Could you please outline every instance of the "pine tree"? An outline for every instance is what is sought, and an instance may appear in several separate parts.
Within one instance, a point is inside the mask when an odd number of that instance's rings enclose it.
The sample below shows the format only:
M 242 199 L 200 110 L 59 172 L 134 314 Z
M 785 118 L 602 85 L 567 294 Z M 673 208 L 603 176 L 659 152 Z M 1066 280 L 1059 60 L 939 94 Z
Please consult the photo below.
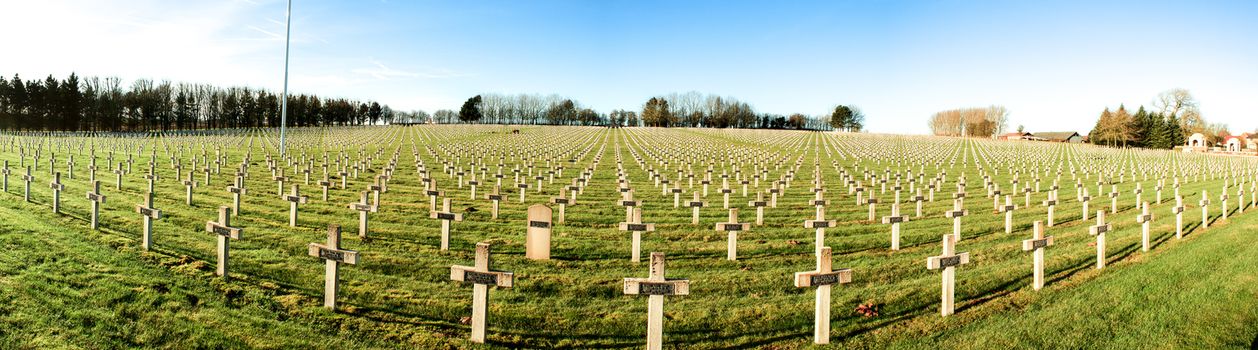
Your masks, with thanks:
M 1131 131 L 1132 145 L 1139 147 L 1150 147 L 1151 130 L 1154 128 L 1148 115 L 1143 106 L 1141 106 L 1131 120 L 1129 127 Z M 1120 111 L 1125 112 L 1125 110 L 1120 104 Z
M 1160 114 L 1152 113 L 1146 113 L 1145 118 L 1149 127 L 1146 133 L 1147 137 L 1146 144 L 1143 146 L 1147 148 L 1163 149 L 1167 148 L 1166 129 L 1165 118 L 1162 118 Z M 1144 112 L 1142 108 L 1141 112 Z
M 1167 136 L 1170 148 L 1184 144 L 1186 140 L 1183 130 L 1181 126 L 1181 122 L 1178 117 L 1172 115 L 1167 118 L 1168 127 L 1167 130 Z

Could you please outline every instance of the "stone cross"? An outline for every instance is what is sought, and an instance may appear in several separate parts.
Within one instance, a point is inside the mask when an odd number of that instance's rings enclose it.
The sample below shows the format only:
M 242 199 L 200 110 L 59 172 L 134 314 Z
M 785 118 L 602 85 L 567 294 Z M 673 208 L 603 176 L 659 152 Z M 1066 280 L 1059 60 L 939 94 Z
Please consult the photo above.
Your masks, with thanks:
M 368 190 L 372 195 L 372 202 L 373 208 L 379 209 L 380 205 L 380 198 L 385 186 L 381 185 L 382 181 L 378 175 L 376 178 L 376 183 L 372 184 L 368 186 Z
M 869 198 L 867 199 L 865 204 L 869 205 L 868 206 L 868 221 L 872 222 L 877 220 L 876 215 L 876 206 L 879 202 L 877 198 L 871 193 Z
M 1033 227 L 1033 239 L 1023 240 L 1023 251 L 1033 251 L 1033 283 L 1032 285 L 1034 290 L 1039 290 L 1043 288 L 1045 282 L 1044 275 L 1044 262 L 1045 248 L 1054 244 L 1054 236 L 1045 237 L 1043 223 L 1040 221 L 1035 221 Z
M 923 202 L 925 199 L 920 189 L 918 189 L 912 199 L 915 203 L 916 207 L 915 216 L 917 218 L 922 218 L 922 212 Z
M 655 229 L 654 224 L 641 222 L 641 208 L 635 208 L 631 220 L 627 222 L 620 223 L 618 228 L 622 231 L 628 231 L 632 233 L 631 254 L 631 261 L 635 263 L 640 262 L 641 234 L 644 232 L 653 232 Z
M 1141 184 L 1137 183 L 1135 188 L 1132 192 L 1135 196 L 1135 202 L 1138 206 L 1142 203 L 1142 199 L 1143 189 Z
M 757 192 L 757 196 L 756 200 L 748 202 L 748 206 L 756 208 L 756 225 L 759 226 L 763 225 L 763 217 L 764 209 L 768 204 L 763 197 L 763 192 Z
M 944 235 L 942 238 L 942 254 L 938 256 L 930 257 L 926 260 L 927 267 L 931 270 L 942 269 L 941 296 L 941 306 L 940 308 L 941 316 L 948 316 L 954 313 L 955 279 L 956 267 L 960 265 L 969 264 L 969 252 L 955 253 L 955 246 L 957 239 L 957 235 Z
M 517 184 L 519 199 L 520 204 L 525 202 L 526 190 L 528 189 L 529 185 L 526 183 L 521 182 Z
M 1156 194 L 1156 203 L 1160 205 L 1162 202 L 1162 192 L 1164 185 L 1164 181 L 1163 179 L 1159 179 L 1157 184 L 1155 188 Z
M 730 208 L 729 203 L 729 197 L 732 192 L 732 189 L 728 188 L 728 184 L 726 183 L 720 190 L 723 196 L 723 208 L 728 209 Z
M 228 277 L 227 270 L 229 254 L 229 239 L 240 239 L 241 235 L 242 229 L 230 226 L 229 208 L 226 206 L 220 206 L 218 212 L 218 221 L 207 221 L 206 228 L 206 232 L 212 233 L 217 236 L 217 252 L 218 258 L 216 271 L 216 275 L 220 276 L 227 280 Z
M 551 197 L 551 203 L 559 205 L 559 211 L 557 223 L 563 224 L 565 220 L 565 216 L 566 206 L 573 204 L 575 204 L 575 199 L 567 198 L 566 191 L 561 190 L 558 197 Z
M 1220 198 L 1221 220 L 1227 220 L 1229 208 L 1228 204 L 1229 196 L 1225 187 L 1221 192 Z
M 729 208 L 728 222 L 719 223 L 715 224 L 715 231 L 728 231 L 727 246 L 727 260 L 732 261 L 737 261 L 737 236 L 739 232 L 749 229 L 748 224 L 738 222 L 738 208 Z
M 1005 200 L 1005 205 L 998 207 L 999 211 L 1005 213 L 1005 232 L 1008 234 L 1012 233 L 1012 226 L 1014 210 L 1017 208 L 1012 202 L 1011 196 L 1006 195 Z
M 899 204 L 892 204 L 891 215 L 882 218 L 882 223 L 891 225 L 891 250 L 900 250 L 900 227 L 901 223 L 909 221 L 909 217 L 900 215 Z
M 1237 206 L 1238 214 L 1243 214 L 1245 209 L 1244 196 L 1244 190 L 1243 185 L 1237 185 Z
M 443 198 L 442 205 L 442 209 L 439 211 L 434 211 L 430 213 L 430 218 L 441 220 L 441 237 L 440 250 L 444 251 L 448 250 L 450 233 L 450 222 L 453 221 L 461 222 L 463 219 L 461 214 L 451 212 L 451 198 Z
M 529 207 L 527 213 L 526 248 L 526 258 L 534 260 L 550 260 L 552 210 L 548 207 L 542 204 L 536 204 Z
M 197 185 L 193 177 L 195 171 L 189 171 L 187 179 L 183 183 L 186 188 L 186 205 L 192 206 L 193 190 Z
M 99 226 L 99 210 L 100 204 L 105 202 L 106 198 L 104 195 L 100 194 L 100 186 L 99 181 L 92 181 L 92 190 L 86 193 L 86 198 L 92 202 L 91 207 L 90 226 L 92 230 L 97 230 Z
M 142 216 L 143 225 L 142 238 L 142 248 L 146 251 L 150 250 L 152 242 L 152 220 L 157 220 L 161 218 L 161 210 L 154 208 L 153 201 L 153 192 L 147 192 L 143 197 L 145 203 L 136 205 L 136 212 Z
M 953 219 L 953 234 L 956 238 L 956 240 L 960 240 L 961 236 L 961 218 L 968 215 L 968 210 L 963 209 L 963 205 L 961 200 L 954 200 L 954 206 L 953 210 L 945 212 L 945 217 Z
M 815 254 L 820 254 L 823 247 L 825 247 L 825 230 L 830 227 L 836 227 L 837 222 L 833 220 L 825 220 L 825 215 L 824 204 L 829 203 L 823 199 L 820 199 L 821 195 L 819 191 L 817 194 L 818 199 L 813 200 L 813 204 L 823 204 L 815 206 L 817 207 L 814 220 L 804 220 L 804 228 L 811 228 L 815 229 Z
M 357 203 L 352 203 L 348 205 L 348 208 L 359 213 L 359 217 L 358 234 L 360 238 L 367 238 L 368 226 L 367 227 L 368 219 L 368 213 L 374 211 L 374 207 L 368 203 L 368 192 L 363 190 L 360 194 L 360 201 Z
M 692 200 L 686 203 L 687 206 L 691 208 L 692 214 L 692 225 L 698 225 L 699 222 L 700 208 L 706 206 L 706 203 L 700 200 L 699 193 L 695 192 Z
M 238 176 L 235 181 L 235 185 L 229 186 L 226 188 L 228 192 L 232 194 L 233 200 L 232 204 L 233 215 L 240 215 L 241 197 L 247 192 L 244 184 L 243 177 Z
M 26 166 L 26 173 L 22 177 L 25 184 L 24 197 L 25 202 L 31 202 L 30 197 L 30 184 L 34 181 L 34 177 L 31 174 L 31 166 Z
M 798 288 L 816 287 L 814 310 L 814 344 L 828 344 L 830 333 L 831 286 L 836 284 L 840 285 L 850 283 L 852 270 L 846 268 L 833 271 L 831 261 L 832 251 L 830 247 L 822 247 L 816 255 L 815 254 L 817 270 L 804 272 L 795 272 L 794 277 L 794 285 Z
M 1079 197 L 1079 200 L 1082 204 L 1082 220 L 1084 221 L 1088 220 L 1089 212 L 1089 203 L 1091 199 L 1090 195 L 1088 194 L 1088 190 L 1084 187 L 1082 196 Z
M 327 202 L 328 198 L 328 192 L 329 188 L 333 185 L 329 180 L 328 175 L 325 173 L 322 180 L 318 181 L 318 185 L 322 188 L 322 200 Z
M 680 207 L 680 194 L 684 191 L 680 186 L 680 182 L 674 184 L 674 187 L 670 190 L 673 195 L 673 207 L 676 208 Z
M 1104 223 L 1104 210 L 1097 210 L 1096 225 L 1090 227 L 1090 234 L 1097 237 L 1096 245 L 1097 257 L 1097 262 L 1096 266 L 1098 270 L 1104 268 L 1106 263 L 1105 258 L 1106 251 L 1105 250 L 1105 233 L 1111 229 L 1111 225 Z
M 278 171 L 278 175 L 273 176 L 273 180 L 277 182 L 277 195 L 283 196 L 283 192 L 284 184 L 287 180 L 287 177 L 284 176 L 284 171 L 282 167 Z
M 1176 239 L 1182 239 L 1183 229 L 1183 213 L 1185 209 L 1182 196 L 1176 196 L 1176 202 L 1175 206 L 1171 208 L 1171 212 L 1176 216 Z
M 1047 207 L 1047 227 L 1054 227 L 1054 219 L 1055 207 L 1058 203 L 1056 191 L 1051 191 L 1048 195 L 1047 199 L 1041 203 Z
M 500 205 L 500 201 L 504 198 L 503 197 L 500 191 L 500 185 L 495 185 L 492 193 L 487 194 L 486 198 L 492 202 L 492 209 L 491 213 L 492 215 L 491 219 L 498 219 Z
M 1209 223 L 1208 220 L 1208 208 L 1210 201 L 1208 198 L 1207 191 L 1203 190 L 1201 200 L 1199 201 L 1199 205 L 1201 208 L 1202 228 L 1208 228 Z
M 60 215 L 60 197 L 61 191 L 63 191 L 65 187 L 60 181 L 61 175 L 60 171 L 53 174 L 55 179 L 50 183 L 50 187 L 53 193 L 53 200 L 52 204 L 53 212 Z
M 11 172 L 9 168 L 8 162 L 6 159 L 3 163 L 3 169 L 0 169 L 0 173 L 3 177 L 3 191 L 8 193 L 8 179 Z
M 154 184 L 159 178 L 155 172 L 155 168 L 151 165 L 150 165 L 148 173 L 144 177 L 147 181 L 148 186 L 147 187 L 147 192 L 154 192 Z
M 340 225 L 330 224 L 327 231 L 327 244 L 308 243 L 308 255 L 325 260 L 325 266 L 324 307 L 330 309 L 336 309 L 336 298 L 339 288 L 339 263 L 355 265 L 359 262 L 359 252 L 352 250 L 348 250 L 340 248 L 341 230 Z
M 113 171 L 116 175 L 116 189 L 121 190 L 123 175 L 127 172 L 122 169 L 123 163 L 119 162 L 117 168 L 117 169 Z
M 633 199 L 633 190 L 623 187 L 621 189 L 622 199 L 617 203 L 621 206 L 625 207 L 625 218 L 626 222 L 632 220 L 633 211 L 635 207 L 639 206 L 643 203 Z
M 1151 222 L 1154 218 L 1149 209 L 1149 203 L 1145 202 L 1142 207 L 1142 213 L 1135 218 L 1136 222 L 1142 224 L 1142 251 L 1147 252 L 1150 248 L 1150 226 Z
M 300 195 L 299 190 L 300 184 L 293 183 L 291 187 L 290 195 L 284 197 L 286 201 L 290 202 L 290 212 L 289 221 L 290 227 L 297 227 L 298 205 L 307 203 L 307 196 Z
M 663 321 L 664 317 L 663 310 L 665 296 L 689 295 L 689 279 L 665 279 L 665 254 L 661 252 L 653 252 L 650 256 L 650 274 L 648 278 L 625 278 L 623 291 L 624 295 L 648 295 L 647 340 L 646 349 L 651 350 L 657 350 L 662 349 L 663 339 Z
M 1117 189 L 1117 185 L 1112 185 L 1112 191 L 1108 194 L 1111 199 L 1111 214 L 1117 213 L 1118 200 L 1120 193 Z
M 470 341 L 478 343 L 485 343 L 485 330 L 488 319 L 487 311 L 489 287 L 494 286 L 502 288 L 513 288 L 514 276 L 512 272 L 491 270 L 490 249 L 490 243 L 481 242 L 476 244 L 474 266 L 452 265 L 451 270 L 451 280 L 473 284 L 473 294 Z

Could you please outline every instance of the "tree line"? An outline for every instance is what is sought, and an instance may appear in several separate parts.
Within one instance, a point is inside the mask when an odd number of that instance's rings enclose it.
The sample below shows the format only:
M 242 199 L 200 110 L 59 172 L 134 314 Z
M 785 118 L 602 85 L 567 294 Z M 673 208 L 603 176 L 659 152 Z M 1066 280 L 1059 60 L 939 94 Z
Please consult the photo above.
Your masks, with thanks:
M 1089 135 L 1089 142 L 1096 144 L 1113 146 L 1170 149 L 1184 144 L 1188 136 L 1194 133 L 1202 133 L 1210 144 L 1221 142 L 1223 135 L 1227 135 L 1227 126 L 1223 124 L 1207 123 L 1200 114 L 1199 104 L 1187 89 L 1173 89 L 1161 93 L 1154 99 L 1152 111 L 1148 110 L 1142 105 L 1133 116 L 1122 104 L 1113 112 L 1106 106 Z
M 929 119 L 928 125 L 933 135 L 940 136 L 991 137 L 1006 131 L 1009 112 L 1005 106 L 993 105 L 986 107 L 975 107 L 955 109 L 937 112 Z
M 14 130 L 77 131 L 161 131 L 191 129 L 258 127 L 278 127 L 281 122 L 279 94 L 263 89 L 244 87 L 220 87 L 207 84 L 179 83 L 139 79 L 124 87 L 122 80 L 115 77 L 80 77 L 72 73 L 64 79 L 57 79 L 50 75 L 46 78 L 25 81 L 16 73 L 11 80 L 0 76 L 0 128 Z M 395 114 L 388 106 L 372 101 L 360 101 L 341 98 L 324 98 L 311 94 L 289 94 L 288 99 L 289 111 L 287 121 L 289 126 L 353 125 L 388 123 Z
M 501 124 L 591 125 L 617 127 L 632 126 L 733 128 L 836 130 L 859 131 L 863 129 L 865 115 L 855 106 L 837 106 L 830 115 L 810 116 L 800 113 L 786 115 L 756 112 L 748 103 L 729 97 L 688 92 L 683 94 L 675 93 L 648 98 L 640 110 L 615 109 L 607 113 L 599 112 L 572 99 L 553 94 L 549 95 L 527 94 L 510 95 L 487 93 L 474 96 L 465 101 L 458 111 L 444 109 L 431 113 L 424 111 L 398 112 L 396 119 L 408 123 L 478 123 Z

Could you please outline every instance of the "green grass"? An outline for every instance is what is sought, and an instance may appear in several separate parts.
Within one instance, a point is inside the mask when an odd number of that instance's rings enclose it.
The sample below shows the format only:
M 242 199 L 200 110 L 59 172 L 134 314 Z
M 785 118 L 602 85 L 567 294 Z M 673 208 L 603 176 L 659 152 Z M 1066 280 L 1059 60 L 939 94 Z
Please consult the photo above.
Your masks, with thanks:
M 818 162 L 832 203 L 825 214 L 841 225 L 828 231 L 827 244 L 835 249 L 834 266 L 854 268 L 854 283 L 834 289 L 832 341 L 843 347 L 1068 347 L 1248 347 L 1258 332 L 1253 233 L 1252 207 L 1224 222 L 1214 210 L 1210 229 L 1199 229 L 1198 192 L 1208 189 L 1214 202 L 1223 180 L 1206 178 L 1184 184 L 1186 239 L 1174 240 L 1170 201 L 1153 206 L 1155 250 L 1142 254 L 1131 191 L 1141 182 L 1151 202 L 1159 161 L 1189 172 L 1211 167 L 1251 170 L 1255 163 L 1157 152 L 1111 152 L 1087 146 L 1045 146 L 938 139 L 772 132 L 635 129 L 621 130 L 522 127 L 522 135 L 507 137 L 494 127 L 396 127 L 294 131 L 290 156 L 337 154 L 345 147 L 345 156 L 376 155 L 371 168 L 321 201 L 317 162 L 311 186 L 289 170 L 311 202 L 301 207 L 300 228 L 287 227 L 287 210 L 266 167 L 267 134 L 255 132 L 245 137 L 202 137 L 149 140 L 95 139 L 102 167 L 109 146 L 118 145 L 117 157 L 125 160 L 124 145 L 149 144 L 118 191 L 111 172 L 97 172 L 109 201 L 102 207 L 102 231 L 87 229 L 86 154 L 76 156 L 76 179 L 63 175 L 62 215 L 52 215 L 45 158 L 32 186 L 32 203 L 22 203 L 20 179 L 11 176 L 9 192 L 0 196 L 0 342 L 16 348 L 466 348 L 469 327 L 460 321 L 470 314 L 471 288 L 448 280 L 450 264 L 469 265 L 475 242 L 493 241 L 494 268 L 516 272 L 515 288 L 490 291 L 489 347 L 541 348 L 637 348 L 644 342 L 646 298 L 621 295 L 621 278 L 647 276 L 645 263 L 629 263 L 629 235 L 614 228 L 625 217 L 615 188 L 617 145 L 637 198 L 644 201 L 644 222 L 656 223 L 657 232 L 644 235 L 643 254 L 660 250 L 668 255 L 668 276 L 690 278 L 692 295 L 666 301 L 665 341 L 689 348 L 811 347 L 812 291 L 792 288 L 791 273 L 813 269 L 812 231 L 801 226 L 811 215 L 812 163 Z M 775 180 L 801 162 L 779 206 L 765 211 L 765 224 L 740 235 L 738 262 L 725 261 L 725 235 L 711 228 L 726 217 L 714 185 L 699 226 L 690 226 L 690 213 L 652 186 L 646 167 L 664 167 L 649 157 L 667 158 L 673 165 L 702 160 L 701 154 L 740 158 L 745 173 L 758 161 Z M 888 251 L 889 226 L 865 221 L 867 207 L 853 205 L 831 161 L 853 174 L 923 169 L 914 162 L 928 159 L 926 174 L 934 175 L 934 160 L 943 159 L 950 180 L 921 217 L 903 225 L 901 251 Z M 971 163 L 983 154 L 984 168 L 1005 189 L 1012 169 L 1036 170 L 1049 186 L 1058 166 L 1064 169 L 1056 226 L 1047 231 L 1058 240 L 1048 253 L 1048 287 L 1038 293 L 1030 290 L 1030 255 L 1019 250 L 1033 220 L 1044 220 L 1043 192 L 1033 193 L 1031 208 L 1018 208 L 1014 234 L 1003 234 L 1003 215 L 990 211 L 991 200 L 983 197 L 981 171 Z M 476 159 L 462 146 L 522 153 L 550 149 L 567 169 L 539 194 L 531 187 L 520 204 L 508 172 L 522 159 L 506 157 L 503 212 L 493 221 L 486 199 L 471 200 L 442 169 L 442 161 Z M 1080 177 L 1093 192 L 1098 171 L 1149 174 L 1149 180 L 1125 178 L 1119 183 L 1120 213 L 1110 216 L 1109 268 L 1094 271 L 1094 249 L 1073 194 L 1070 164 L 1096 166 Z M 951 232 L 951 220 L 943 218 L 957 173 L 968 177 L 967 215 L 959 251 L 970 251 L 973 262 L 958 270 L 958 314 L 947 318 L 937 316 L 939 273 L 925 269 L 923 259 L 938 254 L 940 235 Z M 523 232 L 526 206 L 547 202 L 583 168 L 592 166 L 596 155 L 602 155 L 589 187 L 567 211 L 567 223 L 555 227 L 551 262 L 524 260 Z M 247 151 L 252 157 L 243 214 L 231 221 L 244 229 L 244 239 L 233 241 L 229 283 L 214 276 L 214 237 L 203 230 L 218 206 L 231 203 L 225 187 Z M 344 247 L 362 252 L 362 264 L 342 268 L 341 308 L 334 312 L 321 309 L 323 264 L 305 253 L 308 242 L 322 242 L 329 222 L 345 227 Z M 428 201 L 415 170 L 412 145 L 465 220 L 452 225 L 451 251 L 439 251 L 439 222 L 428 218 Z M 173 174 L 164 144 L 185 162 L 220 143 L 229 160 L 210 185 L 196 188 L 193 207 L 183 204 L 185 174 Z M 398 164 L 380 212 L 370 215 L 370 240 L 354 237 L 357 213 L 347 209 L 396 151 Z M 157 204 L 165 217 L 155 223 L 155 251 L 139 249 L 139 217 L 133 210 L 146 186 L 142 178 L 152 146 L 157 144 Z M 729 200 L 745 223 L 755 219 L 738 190 Z M 861 317 L 854 310 L 859 303 L 879 306 L 879 317 Z M 499 157 L 487 154 L 481 158 L 493 174 Z M 66 150 L 58 150 L 58 171 L 65 171 Z M 16 169 L 17 151 L 0 152 Z M 1108 199 L 1097 199 L 1091 209 L 1108 209 Z M 646 157 L 643 167 L 632 159 L 634 153 Z M 717 161 L 715 175 L 730 167 Z

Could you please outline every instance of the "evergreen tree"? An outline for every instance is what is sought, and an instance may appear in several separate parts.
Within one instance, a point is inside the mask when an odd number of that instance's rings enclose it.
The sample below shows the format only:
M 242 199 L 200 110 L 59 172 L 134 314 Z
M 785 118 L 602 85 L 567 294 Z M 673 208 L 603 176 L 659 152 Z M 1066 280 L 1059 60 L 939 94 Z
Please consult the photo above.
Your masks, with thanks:
M 15 74 L 13 78 L 10 82 L 9 95 L 6 102 L 9 104 L 10 121 L 16 128 L 25 129 L 27 126 L 26 114 L 29 104 L 29 97 L 27 93 L 26 85 L 21 79 L 19 75 Z
M 840 105 L 836 106 L 830 117 L 830 126 L 836 129 L 845 129 L 852 122 L 853 112 L 848 106 Z
M 10 106 L 8 102 L 10 87 L 7 80 L 2 76 L 0 76 L 0 127 L 6 128 L 11 125 L 10 120 L 11 119 L 9 110 Z
M 1172 115 L 1167 118 L 1168 127 L 1166 132 L 1169 143 L 1169 148 L 1185 144 L 1186 139 L 1183 130 L 1181 126 L 1181 122 L 1178 117 Z
M 1156 113 L 1146 113 L 1143 107 L 1140 112 L 1145 114 L 1146 125 L 1149 125 L 1149 130 L 1145 131 L 1146 138 L 1144 147 L 1147 149 L 1166 149 L 1166 145 L 1170 143 L 1166 141 L 1166 119 Z
M 57 127 L 61 130 L 77 130 L 83 114 L 83 95 L 79 87 L 79 78 L 73 71 L 70 76 L 62 82 L 60 92 L 59 111 L 61 122 Z
M 1140 106 L 1136 114 L 1132 117 L 1129 128 L 1131 133 L 1132 145 L 1138 147 L 1150 147 L 1149 144 L 1151 141 L 1151 132 L 1154 127 L 1148 115 L 1143 106 Z M 1125 110 L 1120 104 L 1120 112 Z
M 458 114 L 459 120 L 463 122 L 474 122 L 479 120 L 482 116 L 480 108 L 482 100 L 481 95 L 477 95 L 468 99 L 462 106 Z M 362 108 L 366 110 L 370 108 Z

